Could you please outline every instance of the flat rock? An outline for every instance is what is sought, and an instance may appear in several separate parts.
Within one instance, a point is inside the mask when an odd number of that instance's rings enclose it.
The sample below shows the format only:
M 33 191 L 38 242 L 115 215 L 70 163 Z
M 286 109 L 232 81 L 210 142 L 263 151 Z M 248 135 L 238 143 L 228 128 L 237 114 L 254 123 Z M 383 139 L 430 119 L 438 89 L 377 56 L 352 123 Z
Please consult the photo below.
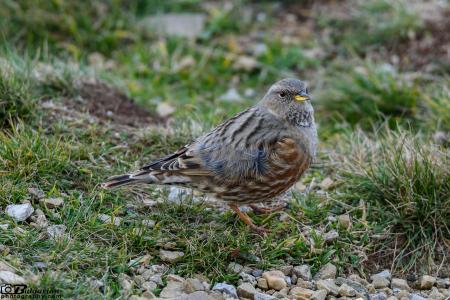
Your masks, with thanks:
M 255 294 L 254 300 L 272 300 L 277 299 L 274 296 L 262 293 L 259 293 L 259 292 Z
M 26 282 L 26 280 L 22 277 L 12 272 L 8 271 L 0 271 L 0 283 L 9 284 L 25 284 Z
M 410 289 L 410 288 L 406 280 L 398 278 L 393 278 L 391 282 L 391 288 L 394 289 L 405 290 L 409 291 Z
M 378 274 L 371 276 L 373 286 L 377 289 L 385 288 L 389 286 L 390 284 L 390 283 L 389 279 L 386 278 L 378 275 Z
M 257 292 L 257 290 L 249 283 L 243 283 L 239 285 L 237 289 L 237 295 L 242 298 L 254 299 L 254 297 Z
M 318 280 L 319 279 L 334 279 L 336 278 L 337 270 L 336 266 L 330 263 L 325 264 L 314 277 L 314 279 Z
M 50 209 L 56 208 L 62 206 L 64 203 L 64 199 L 59 197 L 57 198 L 45 198 L 40 200 L 40 204 L 41 203 L 46 207 Z
M 257 281 L 257 286 L 262 289 L 267 290 L 268 288 L 268 284 L 266 279 L 264 278 L 258 278 Z
M 335 284 L 335 280 L 333 279 L 321 279 L 316 282 L 317 289 L 320 290 L 325 290 L 329 293 L 336 296 L 339 294 L 339 287 Z
M 312 290 L 300 287 L 293 287 L 288 294 L 295 297 L 295 299 L 310 299 L 314 293 L 314 291 Z
M 329 291 L 321 289 L 323 290 L 321 290 L 315 291 L 311 296 L 311 300 L 325 300 L 328 294 L 328 292 Z
M 287 283 L 285 279 L 284 274 L 280 271 L 267 271 L 262 274 L 262 277 L 266 279 L 268 284 L 268 287 L 275 290 L 279 291 L 287 286 Z
M 426 290 L 431 289 L 431 288 L 436 282 L 436 278 L 428 275 L 424 275 L 420 277 L 418 281 L 419 285 L 419 288 L 422 290 Z
M 183 288 L 184 292 L 189 293 L 187 294 L 192 293 L 198 291 L 204 291 L 205 289 L 202 283 L 199 279 L 195 278 L 188 278 L 184 281 Z
M 13 204 L 9 205 L 6 207 L 6 211 L 7 215 L 11 217 L 14 221 L 19 222 L 25 221 L 25 220 L 33 214 L 34 210 L 34 209 L 30 203 L 26 203 L 24 204 Z
M 378 276 L 386 279 L 391 280 L 391 274 L 389 270 L 386 269 L 378 273 L 373 275 L 374 276 Z
M 213 287 L 212 291 L 213 290 L 219 291 L 227 294 L 235 298 L 238 298 L 236 288 L 232 285 L 225 283 L 216 283 Z
M 161 259 L 162 260 L 166 262 L 172 263 L 176 262 L 182 258 L 184 256 L 184 252 L 178 251 L 171 251 L 160 249 L 159 255 Z
M 354 288 L 350 286 L 345 283 L 340 286 L 338 291 L 339 293 L 339 295 L 346 297 L 353 297 L 355 296 L 357 292 Z
M 54 239 L 58 239 L 64 237 L 65 232 L 67 228 L 66 227 L 66 226 L 61 224 L 59 225 L 52 225 L 47 227 L 47 233 L 50 238 Z
M 213 297 L 204 291 L 197 291 L 187 295 L 183 295 L 180 297 L 179 297 L 175 299 L 184 300 L 215 300 L 217 299 Z
M 309 265 L 299 265 L 301 266 L 296 266 L 293 268 L 293 272 L 297 277 L 302 279 L 306 281 L 310 281 L 312 278 L 311 269 Z
M 166 287 L 163 288 L 160 294 L 160 297 L 163 298 L 176 298 L 181 296 L 184 294 L 183 291 L 183 283 L 175 281 L 169 281 Z

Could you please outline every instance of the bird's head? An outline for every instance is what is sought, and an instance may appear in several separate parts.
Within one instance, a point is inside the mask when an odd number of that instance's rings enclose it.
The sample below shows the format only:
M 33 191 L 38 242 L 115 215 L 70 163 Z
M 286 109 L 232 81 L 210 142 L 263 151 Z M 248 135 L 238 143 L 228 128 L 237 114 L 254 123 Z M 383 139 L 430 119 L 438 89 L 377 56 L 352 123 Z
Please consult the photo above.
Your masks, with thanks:
M 287 78 L 279 81 L 272 85 L 261 101 L 260 104 L 269 110 L 270 112 L 296 126 L 307 127 L 311 127 L 313 120 L 313 108 L 311 104 L 311 99 L 305 84 L 303 81 L 292 78 Z

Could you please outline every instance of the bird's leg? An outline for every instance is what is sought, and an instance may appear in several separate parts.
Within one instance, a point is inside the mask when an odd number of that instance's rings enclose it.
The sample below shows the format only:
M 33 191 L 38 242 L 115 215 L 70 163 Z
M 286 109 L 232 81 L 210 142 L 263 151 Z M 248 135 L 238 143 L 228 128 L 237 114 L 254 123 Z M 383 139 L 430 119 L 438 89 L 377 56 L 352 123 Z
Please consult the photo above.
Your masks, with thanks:
M 286 206 L 285 204 L 281 204 L 270 208 L 260 207 L 254 204 L 249 204 L 249 205 L 256 214 L 269 214 L 273 212 L 282 210 L 282 209 L 286 208 Z
M 238 216 L 243 222 L 249 226 L 250 226 L 251 229 L 257 233 L 261 234 L 265 234 L 269 232 L 269 230 L 263 227 L 260 227 L 254 224 L 251 218 L 244 212 L 242 212 L 236 204 L 229 204 L 229 206 Z

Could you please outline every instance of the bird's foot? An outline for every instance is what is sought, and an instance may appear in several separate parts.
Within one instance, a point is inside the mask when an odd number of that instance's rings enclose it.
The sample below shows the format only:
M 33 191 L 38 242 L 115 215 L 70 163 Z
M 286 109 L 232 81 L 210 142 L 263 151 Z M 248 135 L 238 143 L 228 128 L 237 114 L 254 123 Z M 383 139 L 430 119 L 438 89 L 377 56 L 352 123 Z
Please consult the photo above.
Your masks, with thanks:
M 259 234 L 264 235 L 268 234 L 271 231 L 267 229 L 266 228 L 255 225 L 250 217 L 244 212 L 242 212 L 236 204 L 229 204 L 229 206 L 238 216 L 241 220 L 251 228 L 251 230 Z
M 251 204 L 249 205 L 256 214 L 268 214 L 285 209 L 286 208 L 286 204 L 281 204 L 277 206 L 269 208 L 264 207 L 260 207 L 254 204 Z

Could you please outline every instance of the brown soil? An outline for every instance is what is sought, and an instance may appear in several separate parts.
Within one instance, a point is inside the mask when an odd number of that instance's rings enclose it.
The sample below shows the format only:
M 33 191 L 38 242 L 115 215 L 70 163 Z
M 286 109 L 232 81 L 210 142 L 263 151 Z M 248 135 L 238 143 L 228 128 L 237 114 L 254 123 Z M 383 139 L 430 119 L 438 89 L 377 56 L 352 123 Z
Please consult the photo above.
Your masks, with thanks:
M 77 84 L 77 88 L 81 97 L 78 101 L 71 99 L 65 103 L 69 108 L 92 115 L 103 121 L 107 121 L 118 124 L 136 127 L 149 124 L 162 123 L 163 119 L 144 108 L 138 105 L 129 97 L 115 87 L 97 80 L 80 80 Z

